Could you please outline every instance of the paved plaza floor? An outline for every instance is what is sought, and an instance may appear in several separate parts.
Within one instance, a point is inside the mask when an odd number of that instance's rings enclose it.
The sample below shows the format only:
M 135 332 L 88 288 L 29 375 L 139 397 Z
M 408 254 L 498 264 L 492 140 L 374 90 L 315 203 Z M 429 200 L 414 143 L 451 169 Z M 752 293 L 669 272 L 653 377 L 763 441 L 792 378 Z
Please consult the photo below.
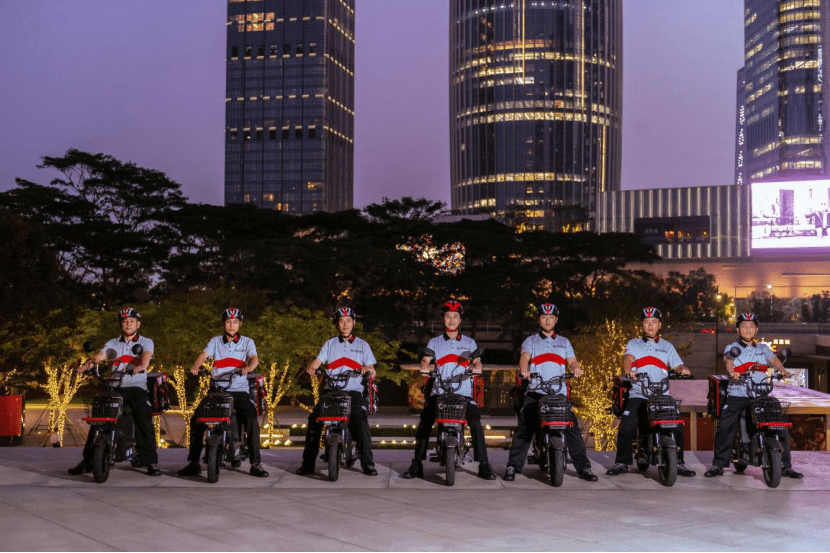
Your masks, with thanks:
M 712 479 L 701 476 L 712 457 L 708 452 L 687 453 L 687 465 L 699 472 L 695 478 L 679 478 L 674 487 L 664 488 L 657 481 L 654 469 L 609 478 L 603 473 L 613 462 L 613 453 L 588 451 L 599 481 L 593 484 L 578 479 L 570 466 L 563 487 L 552 488 L 537 467 L 529 467 L 513 482 L 485 481 L 475 477 L 476 463 L 466 464 L 454 487 L 447 487 L 436 463 L 425 463 L 426 479 L 405 480 L 399 477 L 411 460 L 410 451 L 378 450 L 375 455 L 380 475 L 365 477 L 357 468 L 341 470 L 339 482 L 329 482 L 320 461 L 317 475 L 300 477 L 292 473 L 299 465 L 301 450 L 294 448 L 263 451 L 263 463 L 271 475 L 263 480 L 247 475 L 247 462 L 241 468 L 222 471 L 218 482 L 210 485 L 204 477 L 178 478 L 175 471 L 185 464 L 185 449 L 159 450 L 162 477 L 150 477 L 126 463 L 118 463 L 105 484 L 95 484 L 91 475 L 69 476 L 65 470 L 80 461 L 81 448 L 0 447 L 0 550 L 80 550 L 201 551 L 205 550 L 400 551 L 509 550 L 532 551 L 667 551 L 681 550 L 826 551 L 830 542 L 830 454 L 822 452 L 794 452 L 795 466 L 807 476 L 802 480 L 784 479 L 778 489 L 767 489 L 757 468 Z M 508 452 L 493 448 L 488 454 L 499 475 L 503 474 Z

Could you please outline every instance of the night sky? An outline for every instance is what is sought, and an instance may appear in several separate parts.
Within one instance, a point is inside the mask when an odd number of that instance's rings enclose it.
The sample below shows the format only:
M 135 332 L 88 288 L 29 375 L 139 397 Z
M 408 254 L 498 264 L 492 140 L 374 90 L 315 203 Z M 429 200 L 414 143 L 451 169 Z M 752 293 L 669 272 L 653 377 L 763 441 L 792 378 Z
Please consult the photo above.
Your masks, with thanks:
M 36 168 L 42 155 L 61 156 L 69 147 L 110 154 L 122 160 L 162 171 L 181 184 L 191 202 L 223 203 L 226 6 L 225 0 L 1 0 L 0 13 L 0 191 L 13 187 L 15 176 L 45 183 L 54 176 Z M 623 189 L 733 183 L 736 72 L 743 60 L 743 0 L 624 0 Z M 407 195 L 449 202 L 448 0 L 356 0 L 356 87 L 355 206 Z

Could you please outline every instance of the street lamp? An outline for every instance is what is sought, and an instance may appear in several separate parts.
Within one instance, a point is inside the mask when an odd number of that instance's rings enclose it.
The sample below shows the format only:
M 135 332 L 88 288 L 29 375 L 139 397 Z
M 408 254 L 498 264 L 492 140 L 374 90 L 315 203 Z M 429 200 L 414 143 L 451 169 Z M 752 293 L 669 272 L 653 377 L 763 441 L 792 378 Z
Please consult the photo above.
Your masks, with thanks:
M 720 358 L 720 353 L 718 345 L 719 327 L 719 308 L 722 297 L 718 288 L 718 292 L 716 295 L 715 324 L 715 329 L 714 333 L 715 339 L 715 347 L 714 345 L 715 353 L 715 375 L 719 374 Z

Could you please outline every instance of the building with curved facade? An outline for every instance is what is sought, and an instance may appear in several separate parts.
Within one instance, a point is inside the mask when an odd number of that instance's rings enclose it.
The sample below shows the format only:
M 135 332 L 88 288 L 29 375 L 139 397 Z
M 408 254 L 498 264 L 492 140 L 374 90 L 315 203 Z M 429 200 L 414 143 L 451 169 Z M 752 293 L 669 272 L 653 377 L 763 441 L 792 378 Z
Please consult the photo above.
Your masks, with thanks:
M 571 230 L 590 227 L 598 193 L 620 189 L 622 81 L 622 0 L 450 0 L 450 76 L 451 208 L 460 213 L 486 212 L 523 227 L 553 230 Z

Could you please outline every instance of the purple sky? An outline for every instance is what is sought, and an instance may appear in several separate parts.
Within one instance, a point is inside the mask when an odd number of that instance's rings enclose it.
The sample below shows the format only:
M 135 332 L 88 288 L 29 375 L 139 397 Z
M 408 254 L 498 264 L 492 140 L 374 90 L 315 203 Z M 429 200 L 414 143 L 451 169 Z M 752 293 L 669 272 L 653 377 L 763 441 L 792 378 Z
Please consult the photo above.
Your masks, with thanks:
M 12 188 L 16 176 L 44 183 L 52 176 L 35 168 L 43 155 L 59 156 L 71 147 L 107 154 L 164 172 L 181 184 L 190 201 L 220 204 L 223 200 L 224 65 L 226 5 L 223 0 L 3 0 L 0 4 L 0 191 Z M 743 33 L 742 0 L 624 0 L 623 188 L 727 184 L 733 182 L 735 75 L 742 62 Z M 357 0 L 355 206 L 407 195 L 449 202 L 448 59 L 448 0 Z

